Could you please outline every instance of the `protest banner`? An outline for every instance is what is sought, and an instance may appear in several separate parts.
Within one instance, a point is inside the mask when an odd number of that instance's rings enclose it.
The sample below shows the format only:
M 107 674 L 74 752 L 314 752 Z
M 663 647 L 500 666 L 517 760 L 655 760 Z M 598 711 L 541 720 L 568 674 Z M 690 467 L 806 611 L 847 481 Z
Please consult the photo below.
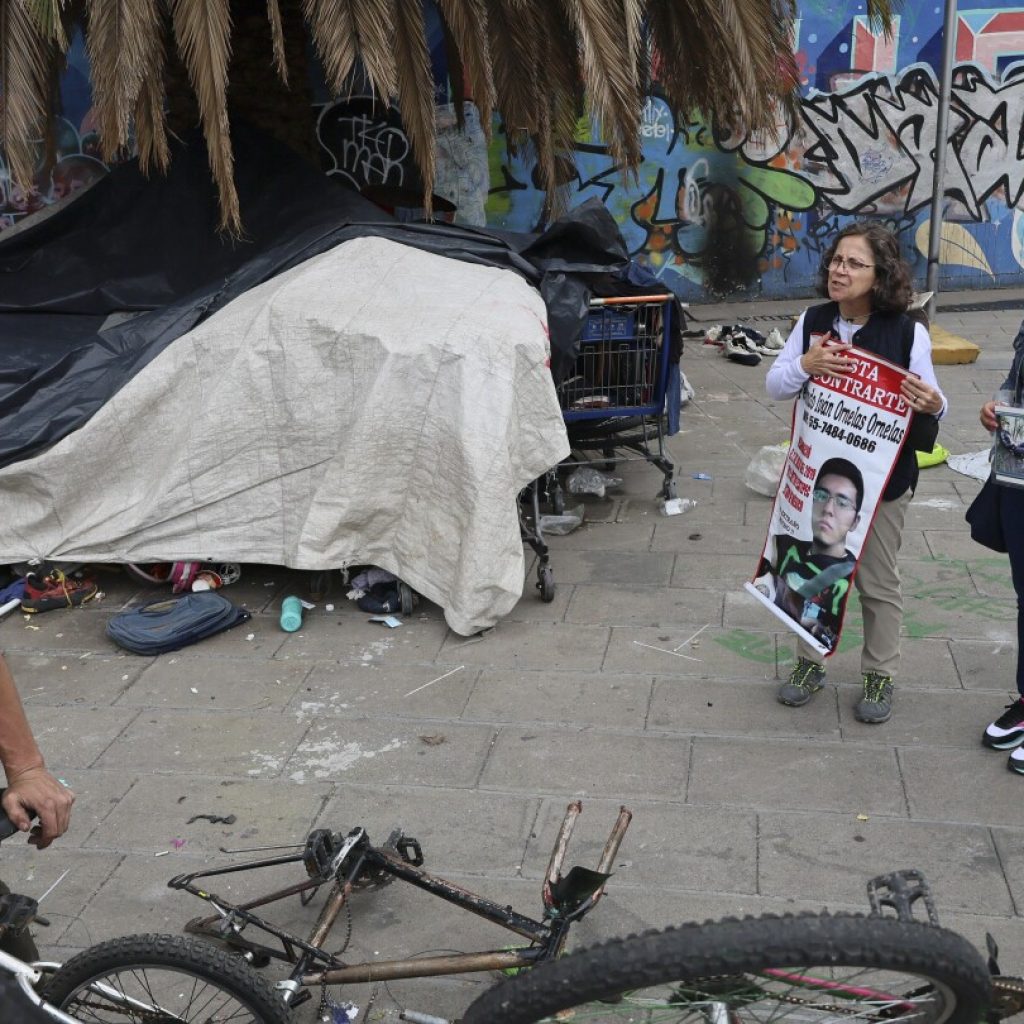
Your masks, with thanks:
M 893 467 L 907 436 L 912 411 L 900 393 L 900 384 L 909 371 L 855 346 L 845 353 L 856 365 L 848 375 L 810 378 L 795 402 L 790 446 L 772 511 L 767 538 L 755 577 L 744 587 L 785 624 L 825 657 L 836 650 L 857 561 Z
M 994 409 L 997 425 L 994 436 L 991 458 L 992 473 L 997 483 L 1020 487 L 1024 487 L 1024 408 L 1003 404 L 997 404 Z

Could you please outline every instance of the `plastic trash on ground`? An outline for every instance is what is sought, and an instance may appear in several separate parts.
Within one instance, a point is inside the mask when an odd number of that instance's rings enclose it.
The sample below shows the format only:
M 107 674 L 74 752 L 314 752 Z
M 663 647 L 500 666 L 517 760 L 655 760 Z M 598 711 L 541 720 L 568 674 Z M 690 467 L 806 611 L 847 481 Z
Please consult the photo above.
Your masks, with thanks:
M 622 479 L 607 476 L 591 466 L 579 466 L 567 477 L 566 486 L 569 493 L 576 494 L 592 494 L 598 497 L 604 497 L 607 489 L 614 489 L 622 486 Z
M 682 514 L 691 510 L 697 506 L 697 501 L 693 498 L 676 498 L 662 500 L 659 509 L 663 516 L 672 516 Z
M 780 444 L 762 447 L 753 457 L 746 470 L 744 478 L 746 486 L 758 493 L 768 497 L 774 497 L 778 488 L 785 462 L 789 441 Z
M 572 532 L 582 524 L 585 516 L 585 506 L 581 504 L 573 508 L 564 510 L 563 514 L 557 515 L 541 515 L 539 525 L 542 534 L 557 536 L 563 536 Z

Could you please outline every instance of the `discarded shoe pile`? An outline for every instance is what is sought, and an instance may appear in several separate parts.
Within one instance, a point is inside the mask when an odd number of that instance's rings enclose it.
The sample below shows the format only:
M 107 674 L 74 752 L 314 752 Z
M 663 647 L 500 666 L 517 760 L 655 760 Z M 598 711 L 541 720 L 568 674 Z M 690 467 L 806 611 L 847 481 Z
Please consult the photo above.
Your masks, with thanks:
M 28 613 L 35 613 L 63 608 L 75 608 L 96 597 L 98 590 L 97 585 L 90 579 L 67 575 L 58 567 L 43 564 L 26 573 L 24 577 L 24 589 L 21 601 L 21 611 Z
M 784 348 L 785 340 L 778 328 L 773 328 L 767 336 L 752 328 L 737 323 L 737 325 L 716 325 L 708 329 L 705 335 L 704 344 L 718 347 L 723 356 L 742 365 L 757 366 L 763 357 L 774 357 Z

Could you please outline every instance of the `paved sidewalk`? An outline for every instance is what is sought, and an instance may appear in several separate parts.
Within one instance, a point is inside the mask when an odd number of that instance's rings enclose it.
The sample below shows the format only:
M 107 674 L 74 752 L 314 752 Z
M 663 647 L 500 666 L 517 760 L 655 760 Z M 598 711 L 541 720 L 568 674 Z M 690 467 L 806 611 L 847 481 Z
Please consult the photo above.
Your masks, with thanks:
M 697 392 L 671 445 L 682 496 L 697 498 L 697 509 L 669 519 L 657 513 L 658 470 L 643 464 L 619 464 L 625 487 L 612 498 L 587 500 L 587 526 L 551 543 L 557 590 L 553 604 L 541 603 L 528 570 L 526 594 L 512 615 L 481 640 L 450 634 L 438 609 L 425 604 L 398 630 L 372 624 L 336 589 L 331 613 L 321 605 L 294 636 L 276 625 L 281 596 L 304 589 L 306 577 L 280 569 L 247 567 L 243 581 L 224 593 L 255 613 L 249 626 L 156 660 L 121 655 L 103 634 L 106 619 L 139 593 L 121 574 L 103 574 L 104 599 L 80 610 L 6 620 L 0 634 L 50 764 L 79 793 L 71 833 L 44 855 L 5 843 L 2 874 L 16 890 L 38 895 L 64 870 L 72 872 L 44 904 L 53 926 L 40 936 L 47 955 L 59 958 L 101 939 L 139 931 L 177 931 L 204 906 L 164 885 L 173 874 L 229 860 L 217 849 L 299 842 L 313 825 L 344 830 L 361 823 L 380 841 L 398 823 L 422 841 L 429 868 L 531 915 L 540 909 L 540 882 L 564 805 L 577 796 L 585 803 L 569 860 L 591 866 L 622 802 L 635 811 L 605 902 L 578 928 L 577 941 L 724 914 L 867 908 L 863 883 L 875 873 L 920 867 L 933 885 L 942 921 L 981 945 L 988 930 L 1001 942 L 1004 971 L 1024 971 L 1024 780 L 1006 771 L 1006 755 L 982 749 L 979 735 L 1012 691 L 1016 608 L 1006 560 L 972 544 L 962 515 L 979 484 L 943 466 L 926 470 L 908 516 L 902 563 L 906 603 L 904 656 L 892 721 L 872 728 L 855 721 L 859 608 L 852 602 L 843 648 L 830 665 L 827 688 L 802 710 L 778 705 L 773 690 L 794 659 L 791 637 L 742 591 L 765 537 L 770 502 L 744 487 L 743 472 L 755 450 L 788 436 L 789 406 L 764 397 L 764 371 L 731 364 L 712 348 L 689 343 L 683 368 Z M 513 937 L 395 884 L 356 900 L 348 955 L 371 958 L 502 945 Z M 1019 299 L 1021 292 L 940 296 L 938 323 L 982 346 L 977 364 L 938 368 L 951 407 L 939 440 L 955 454 L 986 446 L 976 411 L 1002 380 L 1021 312 L 1012 308 L 954 312 L 948 306 Z M 436 1014 L 455 1014 L 492 979 L 476 976 L 391 984 L 379 990 L 372 1011 L 392 1019 L 396 1002 Z M 696 307 L 701 323 L 744 321 L 761 329 L 781 325 L 804 304 L 797 301 Z M 282 919 L 308 930 L 316 912 L 291 899 Z M 189 819 L 200 814 L 235 815 L 232 825 Z

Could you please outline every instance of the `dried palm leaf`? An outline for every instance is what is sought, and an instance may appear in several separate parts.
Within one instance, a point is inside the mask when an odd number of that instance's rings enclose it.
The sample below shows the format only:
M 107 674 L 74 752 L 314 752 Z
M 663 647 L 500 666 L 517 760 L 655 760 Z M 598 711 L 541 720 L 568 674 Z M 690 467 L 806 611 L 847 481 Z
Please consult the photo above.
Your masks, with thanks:
M 441 15 L 457 49 L 457 61 L 465 73 L 473 99 L 480 113 L 481 123 L 488 140 L 490 135 L 495 96 L 492 65 L 487 30 L 487 5 L 485 0 L 437 0 Z
M 288 75 L 284 44 L 284 36 L 280 9 L 278 0 L 267 0 L 268 15 L 271 31 L 274 61 L 274 65 L 283 84 L 288 86 Z
M 340 93 L 352 70 L 357 54 L 357 40 L 350 0 L 303 0 L 302 5 L 304 15 L 310 27 L 315 47 L 323 65 L 328 87 L 334 96 Z
M 35 164 L 34 144 L 40 138 L 43 129 L 48 83 L 48 59 L 51 54 L 37 22 L 22 0 L 1 0 L 0 5 L 0 91 L 2 98 L 0 105 L 0 140 L 6 153 L 11 176 L 15 183 L 27 190 L 32 187 Z
M 102 158 L 109 162 L 128 141 L 131 116 L 142 89 L 148 61 L 152 60 L 159 31 L 159 16 L 153 0 L 89 0 L 86 46 L 90 66 L 94 100 L 99 126 Z
M 411 143 L 413 154 L 420 169 L 424 187 L 424 206 L 427 218 L 432 215 L 432 196 L 435 174 L 435 154 L 436 132 L 433 77 L 429 50 L 427 45 L 421 0 L 394 0 L 394 50 L 397 69 L 398 99 L 403 125 Z
M 187 70 L 197 100 L 212 173 L 219 191 L 221 215 L 220 228 L 236 235 L 241 231 L 239 201 L 233 178 L 233 161 L 226 101 L 231 26 L 229 0 L 171 0 L 171 11 L 177 46 Z
M 584 80 L 589 100 L 614 158 L 621 166 L 636 167 L 640 161 L 639 128 L 643 101 L 639 91 L 638 71 L 635 56 L 643 9 L 642 0 L 563 0 L 578 32 L 582 48 Z M 628 48 L 624 54 L 624 39 Z
M 43 38 L 54 42 L 62 54 L 67 50 L 68 42 L 68 35 L 65 24 L 62 0 L 26 0 L 26 5 L 35 21 Z
M 541 106 L 538 85 L 538 69 L 534 54 L 538 36 L 533 6 L 527 7 L 522 0 L 487 0 L 487 27 L 497 105 L 504 122 L 508 144 L 513 151 L 539 129 L 538 112 Z
M 135 106 L 135 125 L 140 167 L 145 174 L 154 166 L 163 173 L 169 165 L 170 155 L 166 129 L 166 118 L 164 106 L 166 50 L 165 46 L 166 28 L 164 19 L 160 12 L 154 10 L 155 28 L 151 35 L 147 36 L 149 50 L 143 54 L 143 80 Z

